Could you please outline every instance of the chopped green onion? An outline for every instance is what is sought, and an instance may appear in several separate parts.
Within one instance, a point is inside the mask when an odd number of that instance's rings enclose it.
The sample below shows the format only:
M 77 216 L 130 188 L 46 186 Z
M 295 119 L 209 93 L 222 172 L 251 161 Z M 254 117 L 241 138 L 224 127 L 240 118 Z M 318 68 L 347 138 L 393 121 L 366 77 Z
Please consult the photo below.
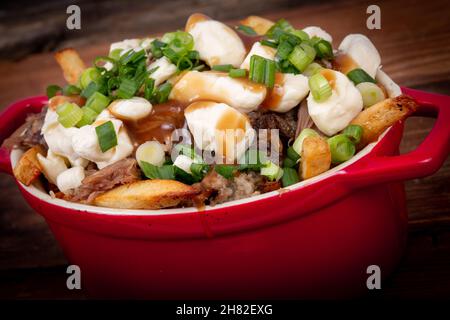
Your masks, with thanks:
M 266 36 L 267 38 L 275 40 L 277 42 L 279 42 L 280 38 L 290 32 L 294 31 L 295 29 L 291 26 L 289 22 L 284 19 L 280 19 L 266 32 Z
M 94 94 L 98 89 L 98 87 L 97 83 L 93 82 L 90 82 L 88 86 L 83 89 L 80 95 L 83 97 L 88 98 Z
M 308 128 L 306 128 L 302 130 L 299 135 L 296 139 L 292 147 L 295 152 L 299 155 L 301 156 L 302 152 L 302 148 L 304 139 L 311 136 L 318 136 L 318 134 L 315 130 Z
M 163 55 L 162 49 L 167 45 L 167 44 L 157 39 L 155 39 L 155 40 L 151 42 L 150 48 L 150 52 L 151 52 L 153 57 L 157 59 L 161 58 Z
M 246 34 L 246 35 L 255 36 L 257 35 L 257 32 L 252 28 L 248 26 L 242 25 L 240 25 L 235 27 L 236 29 L 237 30 L 242 32 Z
M 96 127 L 95 130 L 97 135 L 100 148 L 103 153 L 116 146 L 117 146 L 117 137 L 114 126 L 111 120 L 106 122 Z
M 363 134 L 363 128 L 360 126 L 351 124 L 343 130 L 342 134 L 346 135 L 354 144 L 358 144 L 360 141 Z
M 228 72 L 234 67 L 230 64 L 225 64 L 221 65 L 217 65 L 213 66 L 212 67 L 211 69 L 215 71 L 226 72 Z
M 229 72 L 229 76 L 233 78 L 241 78 L 246 77 L 246 72 L 248 72 L 244 69 L 231 69 Z
M 115 60 L 119 60 L 122 52 L 124 50 L 120 48 L 117 48 L 113 50 L 109 53 L 109 57 Z
M 110 101 L 110 99 L 104 95 L 99 92 L 96 92 L 90 96 L 86 102 L 86 107 L 90 108 L 99 114 L 109 105 Z
M 243 156 L 239 159 L 238 164 L 239 162 L 239 168 L 237 168 L 241 171 L 250 170 L 257 171 L 255 170 L 260 170 L 268 161 L 265 154 L 263 152 L 259 151 L 256 149 L 248 149 Z
M 317 55 L 319 58 L 332 59 L 333 57 L 333 50 L 330 42 L 327 41 L 323 39 L 321 39 L 316 43 L 314 44 L 314 48 L 316 51 Z
M 355 146 L 348 136 L 344 134 L 338 134 L 328 139 L 328 144 L 330 148 L 331 156 L 333 164 L 338 164 L 346 161 L 350 159 L 355 153 Z
M 270 41 L 268 40 L 264 39 L 260 41 L 261 45 L 267 46 L 273 48 L 277 48 L 278 46 L 278 44 L 272 41 Z
M 80 80 L 80 84 L 82 88 L 86 88 L 90 83 L 94 81 L 95 82 L 101 75 L 97 68 L 95 68 L 91 67 L 84 70 L 81 76 Z
M 362 96 L 364 109 L 365 108 L 367 108 L 385 99 L 385 96 L 383 91 L 379 86 L 374 83 L 370 82 L 363 82 L 358 84 L 357 83 L 356 87 Z
M 266 67 L 265 59 L 262 57 L 257 55 L 253 55 L 250 59 L 250 63 L 249 78 L 254 82 L 260 83 L 264 83 L 265 77 L 265 65 Z
M 278 181 L 283 175 L 283 169 L 281 168 L 277 165 L 270 161 L 265 165 L 265 166 L 261 168 L 261 175 L 265 176 L 271 181 Z
M 128 99 L 133 97 L 137 91 L 139 89 L 138 84 L 135 80 L 131 79 L 125 79 L 122 79 L 119 89 L 117 91 L 117 97 L 124 99 Z
M 62 88 L 60 86 L 56 85 L 49 85 L 46 90 L 47 97 L 49 98 L 49 99 L 53 97 L 59 93 L 62 93 Z
M 364 82 L 369 82 L 376 83 L 375 79 L 374 79 L 369 75 L 362 69 L 358 68 L 356 68 L 347 73 L 347 77 L 356 85 L 357 85 Z
M 287 187 L 296 183 L 300 181 L 297 171 L 297 170 L 294 169 L 290 167 L 286 167 L 284 168 L 283 169 L 283 174 L 281 179 L 282 185 L 283 187 Z
M 121 64 L 137 63 L 138 61 L 146 59 L 146 54 L 144 49 L 142 49 L 138 51 L 131 49 L 121 56 L 119 60 Z M 110 63 L 111 61 L 111 60 L 115 63 L 116 63 L 115 60 L 110 59 Z
M 297 165 L 297 161 L 294 160 L 288 157 L 286 157 L 283 161 L 283 167 L 287 167 L 291 168 L 296 166 Z
M 293 146 L 289 146 L 291 147 L 288 147 L 287 152 L 287 157 L 295 161 L 299 160 L 300 156 L 298 152 L 295 150 Z
M 150 101 L 152 97 L 155 87 L 155 80 L 151 78 L 148 78 L 145 83 L 144 90 L 144 98 Z
M 193 65 L 193 63 L 187 56 L 183 56 L 185 57 L 180 58 L 177 63 L 176 65 L 178 70 L 182 71 L 184 70 L 188 70 L 192 69 Z
M 101 69 L 105 69 L 105 67 L 104 67 L 107 63 L 111 63 L 113 67 L 112 68 L 111 70 L 115 71 L 117 68 L 117 61 L 109 57 L 105 56 L 98 56 L 100 57 L 96 57 L 94 61 L 94 66 Z
M 306 41 L 310 39 L 308 34 L 305 31 L 301 30 L 296 30 L 298 29 L 291 31 L 290 33 L 301 39 L 302 41 Z
M 172 84 L 171 84 L 168 82 L 166 82 L 158 87 L 155 91 L 152 98 L 152 102 L 159 104 L 167 102 L 168 99 L 171 91 L 172 89 Z
M 288 41 L 284 41 L 279 44 L 276 55 L 278 58 L 282 60 L 287 59 L 294 48 L 293 44 L 292 46 Z
M 81 110 L 83 111 L 83 115 L 81 119 L 76 125 L 78 128 L 85 126 L 85 125 L 89 125 L 93 123 L 98 115 L 99 114 L 92 109 L 88 107 L 82 107 Z
M 264 84 L 269 88 L 273 88 L 275 83 L 275 76 L 276 68 L 276 64 L 274 61 L 267 59 L 266 58 L 265 65 L 265 71 Z
M 191 34 L 187 32 L 181 31 L 177 31 L 175 32 L 171 32 L 167 33 L 162 37 L 161 41 L 169 45 L 169 46 L 172 45 L 172 49 L 174 49 L 174 51 L 179 52 L 176 50 L 180 49 L 189 51 L 193 49 L 194 45 L 194 40 Z
M 208 173 L 209 169 L 209 165 L 202 163 L 193 163 L 190 165 L 190 169 L 192 173 L 192 174 L 196 180 L 200 180 Z
M 321 65 L 315 62 L 309 64 L 307 68 L 304 70 L 302 74 L 305 76 L 310 77 L 315 74 L 319 72 L 320 72 L 320 70 L 324 69 Z
M 289 61 L 301 72 L 303 72 L 309 64 L 313 62 L 316 54 L 314 48 L 313 48 L 305 43 L 301 43 L 303 44 L 296 46 L 290 54 L 288 58 Z
M 66 103 L 60 105 L 56 108 L 56 112 L 58 115 L 58 121 L 63 127 L 68 128 L 75 126 L 82 118 L 83 114 L 83 112 L 79 106 L 73 103 L 66 102 Z
M 219 174 L 226 178 L 227 179 L 229 179 L 233 177 L 236 170 L 236 166 L 231 165 L 219 164 L 214 166 L 214 170 Z
M 309 85 L 311 92 L 312 95 L 315 101 L 320 102 L 326 101 L 332 94 L 332 89 L 327 79 L 320 73 L 315 74 L 309 78 Z
M 70 85 L 65 86 L 63 90 L 63 95 L 68 96 L 72 95 L 76 95 L 80 94 L 81 90 L 80 88 L 74 85 Z
M 161 179 L 174 180 L 175 178 L 174 166 L 169 164 L 166 164 L 161 166 L 157 166 L 144 161 L 140 161 L 139 164 L 140 167 L 145 176 L 149 179 Z

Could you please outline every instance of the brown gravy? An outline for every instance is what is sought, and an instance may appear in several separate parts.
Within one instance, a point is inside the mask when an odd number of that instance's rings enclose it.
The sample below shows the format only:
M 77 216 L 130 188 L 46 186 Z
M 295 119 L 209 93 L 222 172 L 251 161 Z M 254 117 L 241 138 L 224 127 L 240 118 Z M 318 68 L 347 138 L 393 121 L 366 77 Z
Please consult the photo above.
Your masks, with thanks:
M 186 105 L 174 100 L 169 100 L 168 102 L 161 104 L 154 105 L 151 114 L 141 120 L 135 121 L 125 121 L 128 131 L 135 141 L 140 144 L 150 140 L 156 140 L 162 143 L 170 141 L 172 133 L 175 129 L 183 127 L 185 121 L 184 114 L 184 110 L 187 105 Z
M 338 54 L 332 62 L 333 69 L 343 73 L 346 74 L 350 71 L 356 68 L 358 68 L 358 64 L 348 55 L 344 54 Z

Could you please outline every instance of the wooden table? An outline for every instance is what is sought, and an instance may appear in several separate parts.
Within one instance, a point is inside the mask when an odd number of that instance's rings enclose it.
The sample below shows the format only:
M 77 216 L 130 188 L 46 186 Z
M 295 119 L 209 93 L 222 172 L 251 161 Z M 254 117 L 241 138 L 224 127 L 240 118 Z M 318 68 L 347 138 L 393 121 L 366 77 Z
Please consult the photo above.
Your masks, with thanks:
M 193 1 L 202 11 L 214 16 L 230 19 L 237 19 L 252 12 L 260 12 L 270 19 L 287 18 L 297 27 L 319 25 L 333 35 L 335 47 L 347 33 L 364 33 L 370 37 L 380 52 L 385 70 L 401 85 L 449 95 L 450 81 L 450 7 L 447 0 L 429 1 L 377 1 L 381 9 L 382 30 L 366 30 L 366 8 L 369 3 L 364 1 L 343 1 L 320 4 L 308 3 L 302 6 L 293 1 L 273 0 L 259 9 L 255 0 L 225 2 L 215 0 L 209 5 Z M 408 246 L 403 259 L 396 272 L 382 284 L 383 290 L 376 296 L 386 298 L 411 298 L 450 297 L 450 162 L 448 159 L 441 169 L 430 177 L 406 182 L 410 226 Z M 0 181 L 0 298 L 86 298 L 85 293 L 68 291 L 65 286 L 65 268 L 67 262 L 43 219 L 31 210 L 20 195 L 12 179 L 2 174 Z M 136 24 L 128 23 L 121 28 L 110 24 L 112 29 L 106 34 L 100 29 L 89 30 L 89 25 L 94 19 L 101 25 L 108 21 L 122 21 L 123 13 L 110 12 L 103 19 L 96 16 L 85 19 L 88 25 L 85 38 L 66 36 L 59 45 L 76 45 L 86 61 L 106 52 L 108 45 L 105 40 L 130 37 L 145 34 L 152 30 L 159 32 L 182 27 L 185 17 L 194 10 L 185 5 L 173 11 L 173 16 L 167 12 L 173 4 L 165 2 L 159 6 L 153 5 L 149 11 L 142 10 L 141 4 L 129 9 Z M 63 78 L 50 53 L 43 52 L 29 55 L 18 61 L 0 60 L 0 106 L 5 107 L 8 103 L 23 97 L 42 94 L 49 83 L 63 83 Z M 405 133 L 401 148 L 402 153 L 414 149 L 432 128 L 433 120 L 422 118 L 414 118 L 407 121 Z M 247 4 L 240 6 L 241 1 Z M 115 2 L 110 0 L 100 2 Z M 153 16 L 154 20 L 147 18 Z

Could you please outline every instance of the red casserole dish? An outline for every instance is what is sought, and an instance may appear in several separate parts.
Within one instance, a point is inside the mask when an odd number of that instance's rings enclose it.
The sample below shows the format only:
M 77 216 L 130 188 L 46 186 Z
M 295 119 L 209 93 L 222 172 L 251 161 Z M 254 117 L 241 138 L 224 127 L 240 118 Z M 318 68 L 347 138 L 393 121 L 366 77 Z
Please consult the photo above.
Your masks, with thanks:
M 16 182 L 28 203 L 45 218 L 70 263 L 81 266 L 82 286 L 93 297 L 114 297 L 163 299 L 224 298 L 313 298 L 346 297 L 360 294 L 366 290 L 367 267 L 374 264 L 380 266 L 383 277 L 389 275 L 399 261 L 406 242 L 407 217 L 403 181 L 433 174 L 442 164 L 448 155 L 450 147 L 450 97 L 403 88 L 403 92 L 414 97 L 421 104 L 416 116 L 437 117 L 433 130 L 416 150 L 404 155 L 397 155 L 403 131 L 403 123 L 398 123 L 387 131 L 378 142 L 370 145 L 347 163 L 315 178 L 281 190 L 199 211 L 195 208 L 172 209 L 155 211 L 110 209 L 77 204 L 51 198 L 36 187 L 28 187 Z M 47 101 L 45 97 L 35 97 L 15 102 L 0 115 L 0 142 L 9 136 L 24 120 L 27 113 L 38 112 Z M 11 164 L 17 160 L 17 152 L 10 153 L 0 150 L 0 170 L 11 174 Z

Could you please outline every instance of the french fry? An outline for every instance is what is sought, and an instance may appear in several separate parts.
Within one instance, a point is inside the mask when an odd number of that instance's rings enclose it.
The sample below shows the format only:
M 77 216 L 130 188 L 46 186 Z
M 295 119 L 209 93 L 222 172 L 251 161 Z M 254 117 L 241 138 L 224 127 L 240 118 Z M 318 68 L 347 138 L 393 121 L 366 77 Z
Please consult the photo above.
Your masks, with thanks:
M 80 56 L 76 50 L 72 48 L 68 48 L 59 51 L 55 53 L 55 58 L 58 63 L 63 71 L 64 77 L 69 84 L 77 84 L 78 80 L 82 73 L 85 68 L 86 68 L 84 63 Z
M 311 136 L 304 139 L 302 146 L 302 153 L 301 160 L 299 168 L 299 173 L 303 180 L 308 179 L 318 175 L 326 171 L 330 168 L 331 164 L 331 153 L 327 141 L 323 138 L 319 136 Z
M 176 206 L 181 202 L 192 198 L 200 192 L 193 187 L 174 180 L 155 180 L 148 180 L 138 181 L 133 183 L 120 186 L 100 195 L 94 199 L 94 204 L 98 206 L 125 209 L 158 209 Z
M 248 16 L 248 17 L 240 21 L 241 24 L 245 26 L 251 27 L 258 35 L 264 35 L 274 24 L 274 22 L 272 21 L 259 16 Z
M 37 158 L 37 154 L 45 155 L 43 149 L 39 146 L 35 146 L 24 153 L 15 167 L 13 171 L 14 175 L 19 181 L 28 186 L 39 177 L 42 172 L 42 168 Z
M 351 124 L 360 125 L 363 129 L 363 133 L 360 144 L 356 148 L 361 149 L 369 143 L 376 141 L 381 133 L 398 121 L 404 119 L 411 114 L 417 109 L 417 105 L 414 99 L 406 95 L 401 95 L 397 97 L 384 100 L 360 112 L 351 122 Z

